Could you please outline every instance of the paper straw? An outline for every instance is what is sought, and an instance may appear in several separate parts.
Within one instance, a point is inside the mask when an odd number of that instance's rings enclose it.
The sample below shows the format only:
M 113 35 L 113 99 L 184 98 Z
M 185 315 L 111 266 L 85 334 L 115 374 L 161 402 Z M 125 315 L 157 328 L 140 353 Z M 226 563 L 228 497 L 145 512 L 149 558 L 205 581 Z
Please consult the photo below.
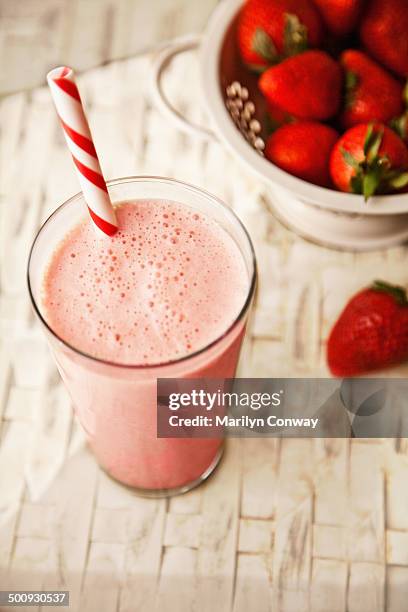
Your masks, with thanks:
M 78 89 L 76 84 L 73 70 L 68 67 L 58 67 L 48 72 L 47 79 L 68 147 L 72 155 L 85 201 L 94 224 L 106 235 L 112 236 L 118 228 L 114 209 L 108 193 L 83 107 Z

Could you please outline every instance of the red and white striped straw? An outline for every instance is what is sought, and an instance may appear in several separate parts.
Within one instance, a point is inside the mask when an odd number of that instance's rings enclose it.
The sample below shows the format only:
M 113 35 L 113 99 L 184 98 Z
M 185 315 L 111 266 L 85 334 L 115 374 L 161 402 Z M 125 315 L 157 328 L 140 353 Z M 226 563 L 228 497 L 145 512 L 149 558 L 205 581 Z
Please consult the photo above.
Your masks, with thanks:
M 110 200 L 90 131 L 72 69 L 68 67 L 58 67 L 48 72 L 47 79 L 56 109 L 60 119 L 68 147 L 72 155 L 82 189 L 83 195 L 91 217 L 96 226 L 105 234 L 111 236 L 116 232 L 118 228 L 114 208 Z

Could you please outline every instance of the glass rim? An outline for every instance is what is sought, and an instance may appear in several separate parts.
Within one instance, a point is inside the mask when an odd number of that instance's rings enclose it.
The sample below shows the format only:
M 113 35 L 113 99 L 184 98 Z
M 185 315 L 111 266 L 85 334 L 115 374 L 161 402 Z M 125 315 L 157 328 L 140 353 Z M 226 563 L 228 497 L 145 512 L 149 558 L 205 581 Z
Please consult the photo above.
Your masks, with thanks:
M 108 187 L 122 184 L 147 182 L 156 183 L 168 183 L 192 191 L 213 201 L 227 211 L 238 224 L 242 230 L 249 245 L 252 265 L 252 273 L 246 298 L 241 309 L 227 329 L 212 341 L 201 348 L 184 356 L 158 363 L 146 364 L 130 364 L 111 361 L 94 356 L 74 346 L 59 336 L 52 328 L 43 316 L 37 304 L 32 287 L 30 277 L 30 268 L 33 254 L 38 240 L 43 230 L 58 214 L 64 208 L 68 206 L 73 202 L 83 197 L 83 193 L 79 192 L 67 199 L 54 210 L 47 218 L 36 233 L 28 255 L 26 278 L 30 300 L 34 310 L 40 321 L 52 336 L 73 352 L 94 362 L 107 366 L 131 370 L 148 370 L 176 365 L 195 358 L 220 343 L 235 327 L 244 317 L 251 303 L 255 290 L 257 275 L 257 268 L 255 252 L 250 236 L 244 225 L 234 211 L 224 203 L 221 199 L 202 188 L 177 179 L 152 175 L 139 175 L 113 179 L 106 182 Z

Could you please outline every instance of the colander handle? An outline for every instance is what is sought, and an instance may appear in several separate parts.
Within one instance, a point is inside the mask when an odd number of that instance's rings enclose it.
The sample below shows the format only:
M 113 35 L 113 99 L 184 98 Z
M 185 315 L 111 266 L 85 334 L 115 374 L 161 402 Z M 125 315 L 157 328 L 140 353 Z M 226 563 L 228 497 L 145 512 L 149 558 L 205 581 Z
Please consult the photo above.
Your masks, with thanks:
M 166 69 L 175 56 L 192 50 L 198 47 L 201 41 L 201 36 L 197 35 L 191 35 L 177 39 L 172 42 L 160 52 L 154 63 L 152 72 L 151 83 L 151 91 L 153 100 L 158 109 L 181 130 L 186 133 L 205 140 L 217 140 L 215 134 L 207 128 L 198 125 L 190 121 L 175 108 L 168 99 L 164 92 L 162 85 L 162 77 Z

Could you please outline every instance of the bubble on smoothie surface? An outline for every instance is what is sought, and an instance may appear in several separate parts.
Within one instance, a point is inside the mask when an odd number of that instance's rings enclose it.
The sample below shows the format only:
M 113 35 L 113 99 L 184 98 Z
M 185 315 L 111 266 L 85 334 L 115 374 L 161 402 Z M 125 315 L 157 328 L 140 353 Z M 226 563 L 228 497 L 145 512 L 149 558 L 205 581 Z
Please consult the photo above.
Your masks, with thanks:
M 224 333 L 238 315 L 244 303 L 248 289 L 248 275 L 243 258 L 234 240 L 215 222 L 205 215 L 178 203 L 159 200 L 138 200 L 119 204 L 116 208 L 119 230 L 110 240 L 97 235 L 91 222 L 87 220 L 70 231 L 54 253 L 44 278 L 44 305 L 48 322 L 55 333 L 74 347 L 99 358 L 120 363 L 137 364 L 152 364 L 179 358 L 202 348 Z

